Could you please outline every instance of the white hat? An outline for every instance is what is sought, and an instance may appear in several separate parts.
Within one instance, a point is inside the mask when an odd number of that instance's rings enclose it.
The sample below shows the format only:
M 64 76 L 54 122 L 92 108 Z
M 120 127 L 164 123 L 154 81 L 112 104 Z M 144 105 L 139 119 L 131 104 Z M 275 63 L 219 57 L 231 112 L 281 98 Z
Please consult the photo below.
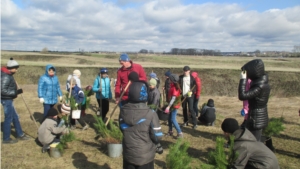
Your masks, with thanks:
M 7 63 L 7 68 L 15 68 L 19 67 L 19 64 L 14 60 L 12 59 L 14 58 L 10 58 L 10 59 Z
M 73 72 L 73 75 L 80 76 L 81 74 L 81 72 L 77 69 L 76 68 Z

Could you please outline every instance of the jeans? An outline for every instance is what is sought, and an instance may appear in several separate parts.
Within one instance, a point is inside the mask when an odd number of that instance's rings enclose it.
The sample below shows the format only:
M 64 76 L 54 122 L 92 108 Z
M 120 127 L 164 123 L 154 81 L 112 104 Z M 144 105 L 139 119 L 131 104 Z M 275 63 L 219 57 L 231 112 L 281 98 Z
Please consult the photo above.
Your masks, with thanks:
M 3 140 L 6 141 L 10 140 L 11 128 L 11 123 L 13 123 L 17 136 L 18 137 L 20 137 L 24 135 L 19 121 L 19 117 L 15 109 L 13 104 L 13 100 L 1 100 L 1 104 L 3 105 L 4 112 L 4 116 L 3 133 Z
M 197 100 L 196 97 L 197 96 L 194 96 L 193 105 L 193 109 L 195 113 L 196 117 L 198 117 L 199 112 L 198 107 L 198 103 L 200 100 L 200 96 Z
M 194 127 L 196 124 L 197 126 L 197 122 L 196 115 L 193 108 L 193 104 L 194 100 L 193 102 L 194 98 L 193 100 L 194 95 L 191 96 L 193 97 L 187 97 L 182 104 L 184 119 L 184 123 L 188 122 L 188 111 L 186 110 L 189 108 L 189 110 L 191 114 L 193 122 Z M 187 104 L 188 106 L 188 107 L 187 109 Z
M 44 108 L 44 118 L 46 118 L 49 110 L 56 104 L 43 104 Z
M 177 131 L 177 133 L 181 133 L 181 130 L 176 118 L 178 109 L 174 109 L 174 111 L 173 109 L 171 113 L 170 111 L 169 120 L 168 118 L 169 131 L 172 131 L 172 127 L 174 124 L 174 126 Z

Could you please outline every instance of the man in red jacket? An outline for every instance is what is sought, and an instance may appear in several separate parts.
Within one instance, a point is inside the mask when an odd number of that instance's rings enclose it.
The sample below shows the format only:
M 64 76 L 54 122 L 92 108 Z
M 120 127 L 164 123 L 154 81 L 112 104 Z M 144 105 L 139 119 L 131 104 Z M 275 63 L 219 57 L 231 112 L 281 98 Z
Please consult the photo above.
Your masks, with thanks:
M 193 108 L 196 114 L 196 116 L 197 118 L 199 113 L 198 106 L 198 102 L 200 101 L 201 87 L 201 80 L 198 76 L 198 73 L 196 72 L 192 72 L 191 74 L 194 78 L 196 82 L 196 89 L 194 93 L 194 99 Z
M 121 106 L 125 104 L 127 102 L 128 98 L 128 90 L 126 91 L 125 92 L 122 98 L 120 98 L 121 93 L 122 93 L 129 81 L 128 76 L 132 71 L 136 72 L 138 74 L 139 78 L 139 80 L 143 81 L 147 81 L 146 73 L 145 72 L 143 68 L 140 64 L 137 64 L 132 62 L 127 54 L 121 54 L 119 60 L 119 61 L 122 66 L 117 72 L 117 81 L 115 87 L 115 94 L 116 104 L 118 104 Z

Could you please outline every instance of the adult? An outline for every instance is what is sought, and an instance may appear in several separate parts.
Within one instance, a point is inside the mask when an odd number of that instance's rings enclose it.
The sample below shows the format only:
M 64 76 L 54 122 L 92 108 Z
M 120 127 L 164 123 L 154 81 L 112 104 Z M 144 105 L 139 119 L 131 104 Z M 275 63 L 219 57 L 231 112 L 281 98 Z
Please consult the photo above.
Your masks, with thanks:
M 240 100 L 248 100 L 249 106 L 248 118 L 245 125 L 257 139 L 257 141 L 260 141 L 263 127 L 264 129 L 268 124 L 268 112 L 267 105 L 270 93 L 270 87 L 268 83 L 268 76 L 265 72 L 264 64 L 261 59 L 255 59 L 245 64 L 242 68 L 240 79 L 238 92 Z M 247 92 L 246 89 L 247 78 L 251 79 L 250 89 Z
M 66 90 L 68 91 L 70 87 L 70 81 L 72 77 L 76 80 L 76 83 L 79 88 L 81 88 L 81 82 L 80 78 L 81 74 L 80 70 L 76 69 L 73 71 L 73 75 L 69 75 L 67 79 Z
M 165 82 L 163 89 L 165 92 L 166 98 L 168 98 L 168 94 L 171 87 L 171 82 L 169 78 L 169 77 L 172 73 L 170 71 L 169 69 L 166 73 L 165 71 L 165 79 L 166 77 Z
M 44 107 L 44 117 L 47 117 L 47 114 L 50 108 L 52 108 L 58 101 L 57 97 L 58 95 L 61 102 L 62 100 L 62 93 L 60 88 L 60 84 L 56 75 L 56 70 L 54 66 L 50 64 L 48 64 L 45 69 L 45 74 L 40 77 L 38 84 L 38 96 L 40 100 L 40 103 L 42 103 Z
M 145 81 L 146 83 L 147 79 L 146 74 L 143 68 L 140 64 L 137 64 L 132 62 L 127 54 L 121 54 L 119 58 L 119 63 L 123 66 L 117 70 L 117 79 L 115 87 L 115 94 L 116 104 L 118 104 L 121 106 L 125 104 L 127 102 L 128 98 L 128 90 L 126 91 L 125 92 L 122 98 L 119 97 L 127 85 L 129 81 L 128 76 L 130 73 L 130 72 L 134 71 L 138 74 L 139 78 L 139 80 Z
M 200 100 L 201 88 L 202 87 L 201 84 L 201 79 L 199 77 L 197 72 L 192 72 L 191 74 L 194 78 L 196 82 L 196 90 L 194 92 L 193 107 L 195 114 L 196 112 L 196 117 L 198 117 L 199 112 L 198 108 L 198 104 Z
M 148 95 L 147 93 L 148 91 L 146 82 L 134 82 L 129 86 L 128 103 L 121 107 L 121 109 L 119 117 L 120 127 L 123 134 L 123 169 L 154 169 L 154 160 L 156 152 L 160 154 L 163 152 L 162 148 L 159 142 L 162 138 L 163 135 L 157 114 L 147 106 Z
M 149 74 L 150 78 L 151 80 L 151 78 L 156 80 L 156 86 L 159 90 L 160 80 L 157 76 L 156 73 L 153 72 Z
M 22 130 L 21 123 L 20 125 L 19 117 L 14 107 L 13 100 L 13 99 L 17 98 L 18 94 L 20 94 L 23 92 L 22 89 L 16 89 L 18 88 L 15 80 L 13 76 L 17 71 L 19 67 L 19 64 L 12 58 L 11 57 L 7 64 L 6 68 L 5 66 L 1 68 L 1 103 L 3 107 L 4 111 L 3 135 L 3 144 L 10 144 L 18 142 L 18 140 L 14 140 L 10 138 L 11 130 L 11 123 L 13 123 L 16 132 L 17 138 L 17 139 L 22 140 L 27 140 L 30 138 L 26 136 Z
M 181 75 L 179 76 L 179 80 L 180 86 L 182 90 L 182 101 L 185 97 L 186 98 L 182 103 L 183 112 L 184 118 L 184 124 L 183 122 L 182 126 L 188 126 L 188 113 L 187 109 L 189 108 L 189 110 L 191 114 L 193 122 L 193 129 L 196 129 L 197 127 L 197 121 L 196 114 L 193 108 L 194 98 L 194 94 L 196 90 L 196 82 L 193 76 L 191 76 L 190 71 L 190 67 L 188 66 L 184 66 L 183 71 L 184 71 L 183 75 Z
M 256 139 L 253 135 L 248 129 L 244 128 L 240 128 L 238 123 L 236 119 L 230 118 L 228 118 L 223 121 L 221 127 L 224 133 L 225 138 L 229 140 L 230 136 L 234 136 L 234 148 L 233 146 L 234 151 L 238 153 L 238 157 L 237 158 L 234 162 L 233 164 L 233 168 L 238 169 L 251 169 L 255 168 L 272 169 L 279 169 L 279 166 L 278 161 L 274 153 L 261 142 L 256 141 Z

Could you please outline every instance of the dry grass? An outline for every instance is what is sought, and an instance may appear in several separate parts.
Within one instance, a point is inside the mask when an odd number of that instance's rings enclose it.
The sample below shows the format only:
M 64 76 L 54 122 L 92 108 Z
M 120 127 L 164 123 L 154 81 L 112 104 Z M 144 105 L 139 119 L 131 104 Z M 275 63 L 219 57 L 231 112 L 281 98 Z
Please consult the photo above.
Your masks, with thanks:
M 122 168 L 122 157 L 116 158 L 110 158 L 107 156 L 106 147 L 102 142 L 94 139 L 96 135 L 95 131 L 91 128 L 85 131 L 81 131 L 79 125 L 75 132 L 80 141 L 73 142 L 70 149 L 66 150 L 62 158 L 55 159 L 50 158 L 48 154 L 41 154 L 41 148 L 34 140 L 26 141 L 20 141 L 16 144 L 10 145 L 6 145 L 2 144 L 1 159 L 1 167 L 6 169 L 25 168 L 62 168 L 71 169 L 75 168 L 88 169 L 98 168 L 109 169 L 107 168 L 116 169 Z M 280 167 L 284 169 L 296 169 L 300 164 L 299 157 L 300 159 L 300 123 L 298 113 L 300 97 L 282 98 L 272 97 L 268 103 L 270 117 L 279 117 L 283 115 L 285 119 L 285 124 L 286 130 L 280 136 L 272 138 L 277 151 L 275 155 L 279 158 Z M 188 127 L 182 128 L 185 140 L 190 142 L 190 147 L 187 152 L 193 157 L 193 168 L 199 167 L 201 163 L 205 162 L 207 153 L 215 147 L 215 138 L 223 135 L 220 126 L 223 119 L 229 117 L 237 118 L 240 123 L 244 119 L 238 114 L 243 104 L 235 97 L 222 97 L 202 95 L 199 105 L 211 98 L 215 99 L 215 104 L 217 108 L 217 121 L 215 127 L 199 126 L 195 131 Z M 14 101 L 16 109 L 20 116 L 21 125 L 26 133 L 36 138 L 37 130 L 20 96 Z M 23 96 L 27 102 L 36 119 L 41 119 L 43 108 L 37 97 L 36 85 L 22 85 L 24 92 Z M 164 137 L 162 143 L 164 150 L 164 154 L 155 156 L 155 168 L 163 168 L 165 165 L 165 159 L 168 152 L 168 145 L 174 143 L 176 139 Z M 91 126 L 93 122 L 92 116 L 95 112 L 96 99 L 92 96 L 91 103 L 91 108 L 86 116 L 86 120 Z M 180 111 L 177 118 L 180 124 L 182 121 L 182 112 Z M 163 132 L 167 132 L 168 129 L 166 125 L 162 124 Z M 110 111 L 116 105 L 110 102 Z M 117 118 L 118 113 L 115 113 L 114 119 Z M 3 120 L 3 116 L 0 118 Z

